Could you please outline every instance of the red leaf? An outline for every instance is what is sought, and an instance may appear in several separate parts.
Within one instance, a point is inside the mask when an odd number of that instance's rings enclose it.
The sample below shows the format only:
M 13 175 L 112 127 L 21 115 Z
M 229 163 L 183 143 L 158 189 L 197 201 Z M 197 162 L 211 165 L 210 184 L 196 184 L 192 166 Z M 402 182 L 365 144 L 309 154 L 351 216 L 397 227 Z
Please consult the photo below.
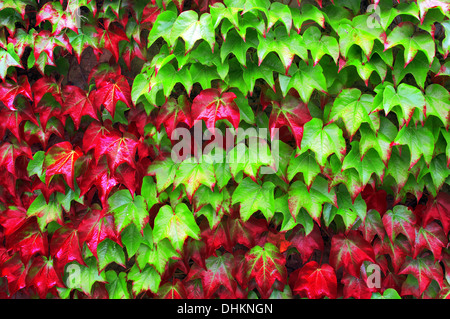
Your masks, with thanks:
M 419 286 L 419 293 L 421 294 L 427 289 L 430 284 L 432 280 L 436 280 L 441 288 L 443 287 L 443 274 L 442 269 L 438 262 L 434 262 L 432 256 L 428 256 L 423 258 L 421 257 L 414 259 L 407 257 L 407 260 L 401 269 L 400 268 L 399 274 L 412 274 L 418 280 Z
M 19 290 L 26 287 L 26 282 L 27 270 L 20 257 L 18 252 L 12 256 L 4 261 L 2 261 L 0 276 L 6 278 L 8 282 L 8 288 L 10 296 L 15 294 Z
M 323 239 L 322 238 L 319 227 L 315 223 L 313 230 L 307 235 L 305 235 L 304 228 L 300 228 L 296 227 L 292 233 L 288 240 L 291 242 L 291 246 L 296 248 L 300 254 L 303 263 L 305 263 L 311 256 L 315 250 L 323 251 L 324 247 Z
M 71 142 L 61 142 L 51 147 L 46 153 L 44 162 L 43 169 L 46 173 L 45 181 L 47 186 L 48 186 L 51 179 L 55 174 L 62 174 L 68 186 L 74 191 L 74 163 L 79 157 L 83 155 L 81 149 L 77 146 L 73 151 Z
M 53 3 L 50 2 L 45 4 L 39 11 L 39 12 L 36 16 L 36 27 L 43 21 L 48 20 L 53 26 L 57 26 L 53 34 L 59 34 L 64 28 L 68 28 L 72 30 L 78 34 L 78 29 L 74 19 L 71 19 L 64 11 L 55 9 Z
M 106 215 L 100 211 L 95 209 L 89 211 L 84 217 L 78 227 L 78 235 L 80 243 L 84 243 L 85 242 L 89 249 L 97 259 L 97 247 L 99 243 L 108 238 L 120 245 L 121 245 L 118 234 L 115 231 L 114 222 L 114 218 L 110 215 Z
M 0 147 L 0 166 L 5 167 L 11 174 L 16 175 L 15 162 L 17 157 L 22 156 L 22 155 L 26 156 L 30 159 L 32 159 L 32 153 L 30 147 L 24 142 L 20 143 L 16 143 L 18 142 L 12 144 L 8 142 L 4 142 Z
M 406 257 L 412 253 L 411 245 L 408 240 L 404 237 L 397 237 L 393 243 L 386 235 L 384 240 L 376 239 L 374 243 L 374 250 L 377 256 L 384 254 L 389 255 L 395 273 L 398 273 L 401 267 L 405 263 Z
M 15 107 L 14 102 L 18 94 L 22 94 L 30 100 L 34 100 L 31 91 L 31 87 L 26 76 L 20 76 L 18 83 L 12 83 L 4 81 L 0 85 L 0 101 L 4 103 L 6 107 L 12 111 L 16 111 Z
M 130 108 L 132 107 L 130 86 L 124 76 L 120 76 L 114 81 L 106 81 L 102 82 L 95 93 L 94 106 L 99 110 L 102 104 L 107 109 L 110 113 L 113 119 L 114 117 L 116 105 L 118 101 L 122 101 Z
M 222 93 L 217 89 L 212 88 L 201 91 L 195 98 L 192 105 L 192 113 L 193 124 L 200 120 L 204 120 L 208 129 L 214 134 L 214 130 L 216 121 L 224 119 L 228 120 L 236 130 L 238 128 L 240 120 L 240 112 L 238 107 L 234 101 L 236 97 L 235 93 L 229 92 Z
M 4 235 L 7 236 L 13 233 L 18 229 L 26 222 L 27 218 L 26 209 L 22 207 L 9 206 L 6 210 L 1 212 L 0 217 L 0 224 L 4 229 Z
M 288 94 L 285 99 L 280 102 L 276 101 L 273 101 L 271 114 L 269 120 L 269 127 L 272 140 L 273 139 L 276 131 L 274 130 L 285 126 L 289 127 L 295 138 L 297 147 L 300 148 L 303 135 L 303 128 L 306 123 L 312 119 L 307 104 L 304 103 L 299 99 Z
M 19 107 L 18 111 L 12 111 L 8 109 L 2 109 L 0 112 L 0 134 L 4 135 L 7 128 L 19 141 L 19 143 L 22 139 L 21 134 L 21 122 L 28 120 L 35 124 L 38 123 L 34 115 L 34 111 L 32 109 L 30 104 L 27 100 L 18 98 L 15 103 L 15 107 Z
M 428 225 L 431 221 L 435 220 L 439 220 L 443 227 L 445 234 L 448 234 L 450 227 L 450 194 L 441 192 L 433 199 L 429 199 L 425 210 L 422 217 L 422 226 L 424 227 Z
M 33 260 L 26 277 L 26 282 L 28 286 L 33 286 L 41 299 L 45 299 L 48 292 L 52 292 L 56 297 L 58 294 L 56 290 L 56 287 L 64 288 L 65 287 L 60 278 L 57 274 L 54 268 L 52 258 L 48 259 L 43 256 L 36 256 Z
M 361 224 L 359 228 L 364 236 L 364 239 L 370 243 L 376 235 L 383 241 L 385 234 L 384 226 L 381 218 L 379 212 L 373 209 L 368 210 L 364 220 Z
M 234 260 L 233 255 L 227 253 L 217 257 L 213 256 L 208 258 L 206 261 L 206 270 L 200 273 L 200 277 L 202 282 L 203 289 L 205 294 L 205 298 L 210 298 L 222 284 L 229 292 L 233 293 L 236 288 L 236 282 L 234 279 L 234 275 L 232 271 L 234 267 Z
M 57 83 L 52 77 L 44 76 L 36 81 L 31 87 L 31 89 L 34 95 L 34 106 L 36 107 L 39 103 L 42 98 L 46 93 L 50 93 L 55 99 L 55 100 L 61 104 L 63 104 L 62 101 L 60 83 Z
M 100 46 L 110 51 L 113 55 L 117 63 L 119 59 L 119 42 L 123 40 L 128 42 L 129 40 L 125 32 L 120 28 L 114 24 L 110 24 L 108 28 L 104 30 L 100 28 L 96 27 L 97 32 L 96 36 L 99 38 L 99 42 Z
M 50 254 L 56 261 L 55 270 L 56 268 L 57 273 L 62 274 L 65 266 L 68 262 L 77 261 L 80 265 L 85 265 L 84 261 L 82 257 L 80 243 L 79 239 L 78 230 L 74 228 L 73 224 L 65 224 L 64 226 L 56 230 L 52 237 L 50 244 Z
M 21 227 L 12 234 L 6 237 L 6 247 L 20 252 L 21 258 L 25 265 L 27 264 L 31 257 L 36 254 L 39 253 L 45 256 L 48 254 L 48 241 L 46 236 L 40 230 L 35 218 L 29 218 Z
M 343 292 L 344 298 L 350 298 L 352 297 L 356 299 L 370 299 L 372 295 L 372 292 L 364 280 L 355 277 L 348 274 L 345 274 L 341 281 L 344 285 Z
M 326 296 L 331 299 L 335 299 L 337 296 L 337 278 L 334 270 L 329 264 L 323 264 L 319 266 L 316 261 L 310 261 L 301 268 L 296 270 L 290 275 L 291 279 L 291 287 L 294 294 L 298 294 L 302 297 L 305 297 L 311 299 L 318 299 Z
M 432 222 L 424 228 L 420 227 L 419 229 L 416 229 L 416 235 L 414 248 L 414 252 L 412 257 L 415 258 L 421 253 L 423 249 L 429 249 L 433 254 L 435 260 L 440 260 L 441 256 L 442 248 L 446 247 L 448 242 L 447 237 L 444 233 L 441 226 L 435 222 Z
M 363 199 L 366 203 L 368 212 L 371 208 L 372 209 L 376 210 L 383 218 L 383 216 L 387 209 L 387 194 L 385 190 L 374 190 L 370 184 L 366 185 L 366 186 L 361 194 Z
M 63 89 L 63 96 L 64 102 L 62 111 L 64 115 L 69 115 L 72 119 L 74 123 L 76 129 L 78 130 L 81 121 L 81 117 L 87 115 L 94 119 L 98 119 L 97 110 L 99 109 L 94 106 L 94 99 L 95 91 L 87 92 L 76 86 L 70 85 L 66 85 Z
M 42 52 L 47 54 L 48 58 L 47 65 L 54 65 L 54 55 L 53 51 L 55 47 L 59 46 L 67 50 L 71 53 L 72 51 L 72 47 L 68 38 L 66 34 L 64 33 L 57 35 L 52 34 L 52 32 L 48 30 L 43 30 L 34 35 L 34 57 L 37 62 Z
M 364 260 L 367 261 L 375 262 L 375 255 L 372 246 L 356 231 L 350 230 L 348 235 L 340 234 L 333 236 L 331 244 L 330 259 L 330 265 L 334 267 L 337 271 L 342 265 L 347 272 L 355 277 L 360 277 L 360 268 Z
M 82 148 L 85 153 L 89 152 L 89 150 L 94 149 L 100 142 L 102 136 L 111 132 L 115 131 L 110 120 L 105 120 L 103 125 L 96 121 L 93 121 L 86 130 L 83 137 L 83 143 Z

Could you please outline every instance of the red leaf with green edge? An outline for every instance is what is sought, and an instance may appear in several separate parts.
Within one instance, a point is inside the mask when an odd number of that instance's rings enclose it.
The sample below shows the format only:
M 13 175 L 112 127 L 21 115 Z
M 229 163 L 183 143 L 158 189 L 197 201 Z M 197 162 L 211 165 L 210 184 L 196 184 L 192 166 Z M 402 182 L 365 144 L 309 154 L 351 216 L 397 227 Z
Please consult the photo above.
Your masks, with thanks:
M 165 103 L 160 107 L 158 115 L 157 115 L 155 124 L 157 129 L 160 130 L 162 125 L 165 129 L 168 137 L 170 138 L 172 137 L 172 133 L 179 123 L 184 123 L 191 127 L 193 123 L 191 117 L 191 105 L 190 101 L 186 99 L 185 95 L 180 95 L 177 100 L 171 98 Z
M 50 292 L 56 296 L 58 296 L 57 292 L 56 287 L 64 288 L 65 287 L 60 278 L 56 272 L 53 265 L 53 259 L 42 256 L 36 256 L 33 260 L 29 268 L 26 279 L 27 286 L 33 286 L 36 291 L 41 299 L 45 299 L 48 292 Z
M 32 256 L 39 253 L 44 256 L 48 256 L 48 241 L 47 234 L 41 232 L 37 223 L 34 218 L 30 218 L 25 221 L 25 223 L 13 233 L 6 237 L 6 241 L 5 246 L 14 251 L 20 251 L 21 260 L 27 265 Z
M 312 119 L 307 105 L 297 98 L 288 94 L 280 103 L 275 101 L 272 105 L 272 111 L 269 120 L 269 127 L 272 141 L 276 131 L 274 130 L 285 126 L 289 127 L 296 141 L 297 147 L 300 148 L 303 135 L 303 126 Z
M 236 99 L 236 95 L 231 92 L 222 92 L 217 89 L 210 88 L 202 91 L 197 95 L 193 101 L 191 111 L 193 123 L 194 125 L 197 121 L 204 120 L 208 129 L 214 133 L 214 130 L 216 121 L 225 119 L 229 121 L 236 130 L 238 128 L 240 120 L 240 112 L 238 107 L 234 101 Z
M 110 51 L 114 57 L 117 63 L 119 59 L 119 42 L 122 41 L 129 41 L 129 40 L 125 32 L 120 28 L 114 24 L 110 24 L 107 30 L 96 27 L 97 32 L 96 36 L 99 40 L 99 46 L 104 48 Z
M 97 162 L 99 161 L 102 155 L 106 155 L 108 166 L 111 172 L 115 172 L 118 166 L 123 163 L 128 163 L 131 167 L 136 168 L 135 163 L 135 155 L 138 144 L 138 140 L 133 134 L 126 132 L 122 134 L 117 130 L 107 132 L 99 137 L 98 142 L 95 146 L 94 152 L 94 156 Z
M 330 265 L 336 269 L 336 270 L 342 267 L 351 275 L 360 278 L 360 267 L 364 261 L 368 261 L 375 262 L 375 255 L 372 246 L 361 236 L 359 232 L 351 230 L 347 235 L 342 234 L 334 235 L 331 242 L 330 261 Z
M 3 232 L 5 236 L 12 234 L 22 226 L 27 220 L 26 209 L 22 207 L 18 206 L 10 206 L 1 212 L 0 217 L 0 225 L 4 228 Z
M 397 235 L 401 233 L 407 237 L 412 246 L 415 241 L 415 230 L 416 218 L 413 212 L 405 206 L 401 205 L 397 205 L 391 210 L 387 211 L 384 215 L 382 219 L 383 224 L 388 236 L 391 241 L 394 241 Z
M 291 247 L 295 247 L 301 255 L 302 262 L 307 262 L 314 252 L 316 250 L 323 251 L 324 247 L 324 243 L 321 235 L 319 227 L 315 224 L 312 230 L 307 236 L 303 227 L 301 228 L 297 226 L 293 231 L 291 235 L 287 240 L 291 243 Z
M 56 231 L 52 236 L 50 244 L 50 255 L 54 258 L 55 262 L 55 269 L 57 273 L 62 275 L 65 265 L 70 262 L 75 261 L 82 265 L 86 266 L 82 257 L 80 241 L 79 240 L 78 230 L 74 226 L 73 224 L 65 224 L 64 226 L 56 230 Z
M 31 89 L 34 95 L 34 105 L 36 108 L 42 98 L 46 93 L 50 93 L 55 99 L 58 103 L 63 104 L 62 97 L 62 91 L 60 85 L 60 83 L 56 82 L 54 78 L 46 76 L 44 76 L 32 84 Z
M 23 263 L 20 257 L 19 253 L 16 253 L 9 258 L 5 258 L 5 260 L 2 260 L 2 264 L 0 274 L 1 276 L 6 278 L 8 283 L 8 289 L 10 296 L 14 294 L 21 289 L 27 287 L 26 278 L 28 269 Z
M 69 142 L 61 142 L 51 147 L 46 153 L 43 166 L 43 170 L 46 174 L 45 180 L 47 187 L 53 176 L 57 174 L 62 174 L 68 186 L 74 191 L 74 163 L 79 157 L 83 155 L 82 151 L 79 147 L 75 147 L 75 149 L 72 149 L 72 144 Z
M 444 276 L 441 267 L 439 263 L 434 261 L 432 256 L 421 257 L 414 259 L 408 256 L 406 261 L 400 270 L 398 274 L 410 274 L 414 276 L 417 280 L 419 284 L 419 293 L 421 294 L 427 289 L 433 279 L 437 282 L 442 289 L 443 285 L 443 280 Z
M 128 82 L 124 76 L 120 76 L 113 81 L 103 81 L 95 93 L 94 106 L 98 109 L 100 109 L 101 105 L 104 105 L 114 119 L 114 117 L 117 102 L 120 101 L 124 102 L 129 108 L 134 107 L 131 101 L 131 91 L 130 86 Z
M 414 251 L 412 257 L 415 258 L 425 249 L 430 250 L 433 254 L 435 260 L 440 260 L 441 256 L 442 248 L 447 247 L 448 241 L 446 236 L 441 226 L 436 222 L 431 222 L 425 227 L 420 227 L 417 231 L 415 240 Z
M 256 283 L 257 288 L 263 299 L 267 299 L 273 291 L 273 285 L 277 279 L 283 285 L 287 283 L 287 271 L 285 266 L 286 258 L 281 254 L 276 246 L 270 243 L 266 243 L 264 247 L 260 246 L 256 246 L 246 253 L 245 258 L 248 267 L 247 274 L 249 280 L 254 279 Z
M 217 256 L 212 256 L 206 259 L 206 271 L 202 271 L 200 274 L 203 290 L 207 299 L 211 298 L 218 288 L 223 285 L 230 293 L 234 293 L 236 289 L 236 282 L 234 278 L 235 277 L 233 272 L 234 264 L 234 256 L 226 252 L 225 254 Z
M 69 115 L 72 119 L 75 125 L 75 129 L 79 129 L 80 124 L 82 116 L 86 115 L 98 120 L 98 108 L 94 106 L 94 101 L 95 91 L 87 92 L 76 86 L 72 85 L 67 85 L 63 87 L 62 94 L 64 102 L 62 105 L 63 106 L 62 111 L 64 115 Z
M 389 255 L 395 273 L 399 272 L 400 268 L 404 263 L 407 256 L 411 255 L 412 251 L 412 247 L 408 240 L 404 237 L 398 237 L 392 242 L 386 235 L 383 240 L 379 239 L 375 239 L 374 245 L 373 245 L 376 256 L 385 255 Z
M 78 227 L 78 236 L 80 243 L 85 243 L 94 256 L 98 259 L 97 252 L 97 248 L 99 243 L 108 238 L 120 245 L 121 243 L 118 235 L 115 230 L 114 223 L 114 219 L 112 215 L 106 214 L 100 210 L 92 209 L 84 216 L 80 223 Z
M 363 279 L 349 275 L 350 274 L 345 274 L 341 280 L 344 285 L 343 292 L 343 297 L 347 299 L 352 297 L 356 299 L 370 299 L 372 295 L 372 291 L 371 290 Z
M 440 192 L 433 200 L 432 198 L 428 199 L 427 204 L 422 216 L 422 226 L 425 227 L 434 220 L 438 220 L 442 225 L 446 235 L 450 230 L 450 195 L 444 192 Z
M 31 87 L 26 76 L 20 76 L 18 82 L 10 82 L 5 81 L 0 84 L 0 101 L 4 103 L 4 105 L 12 111 L 17 111 L 14 104 L 16 97 L 20 94 L 26 97 L 32 101 L 33 99 Z
M 16 161 L 17 157 L 21 156 L 25 156 L 32 160 L 32 155 L 30 147 L 24 142 L 20 143 L 16 142 L 14 143 L 4 142 L 0 147 L 0 166 L 4 167 L 12 174 L 16 177 Z
M 162 299 L 185 299 L 187 295 L 186 291 L 183 284 L 179 279 L 175 278 L 174 282 L 168 282 L 161 286 L 158 290 L 158 297 Z
M 337 296 L 337 278 L 334 270 L 330 265 L 326 264 L 319 265 L 316 261 L 310 261 L 297 270 L 290 274 L 290 285 L 294 294 L 298 294 L 302 297 L 305 297 L 309 299 L 317 299 L 327 297 L 334 300 Z

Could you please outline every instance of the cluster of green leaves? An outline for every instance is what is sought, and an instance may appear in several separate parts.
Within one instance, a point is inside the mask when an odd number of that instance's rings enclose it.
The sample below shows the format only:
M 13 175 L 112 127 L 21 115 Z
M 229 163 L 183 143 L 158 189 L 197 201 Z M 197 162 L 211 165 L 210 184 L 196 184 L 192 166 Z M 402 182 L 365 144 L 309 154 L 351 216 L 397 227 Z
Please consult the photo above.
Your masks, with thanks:
M 448 88 L 449 17 L 450 5 L 445 1 L 376 1 L 372 11 L 363 0 L 287 4 L 267 0 L 183 1 L 155 0 L 55 1 L 45 2 L 4 0 L 0 6 L 0 101 L 2 105 L 0 131 L 6 135 L 0 146 L 0 262 L 0 296 L 10 297 L 18 293 L 33 296 L 132 298 L 145 296 L 169 298 L 262 297 L 339 298 L 337 285 L 344 285 L 343 298 L 395 297 L 394 287 L 402 296 L 448 297 L 449 283 L 440 266 L 448 267 L 450 255 L 447 251 L 450 205 L 447 193 L 450 182 L 450 102 Z M 176 128 L 216 135 L 211 144 L 194 137 L 187 155 L 174 156 Z M 368 288 L 365 270 L 370 262 L 379 264 L 383 270 L 383 287 Z M 233 128 L 230 139 L 219 135 L 215 129 Z M 324 250 L 324 240 L 331 241 L 331 252 Z M 342 279 L 335 278 L 339 268 L 345 269 Z M 97 66 L 85 74 L 84 67 L 92 63 Z M 215 145 L 224 137 L 224 147 Z

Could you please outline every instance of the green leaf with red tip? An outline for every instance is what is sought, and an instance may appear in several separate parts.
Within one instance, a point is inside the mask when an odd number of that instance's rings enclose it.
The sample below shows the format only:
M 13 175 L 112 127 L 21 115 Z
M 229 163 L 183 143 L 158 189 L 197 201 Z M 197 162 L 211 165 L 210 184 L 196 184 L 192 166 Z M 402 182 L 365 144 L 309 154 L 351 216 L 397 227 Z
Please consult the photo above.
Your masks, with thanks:
M 141 271 L 139 268 L 135 263 L 127 275 L 127 280 L 132 282 L 132 291 L 135 297 L 139 294 L 144 291 L 150 291 L 156 293 L 158 290 L 161 280 L 161 276 L 152 266 L 146 265 Z
M 123 267 L 125 267 L 125 254 L 123 248 L 118 244 L 107 238 L 98 244 L 97 251 L 98 263 L 97 261 L 98 267 L 98 272 L 101 273 L 109 264 L 114 263 Z
M 168 205 L 161 207 L 155 218 L 153 232 L 153 240 L 157 243 L 165 238 L 169 239 L 173 246 L 177 251 L 181 251 L 184 243 L 187 237 L 191 237 L 195 239 L 199 239 L 200 230 L 190 209 L 183 203 L 179 203 L 174 210 Z
M 386 167 L 391 155 L 392 149 L 391 144 L 394 140 L 398 133 L 398 131 L 394 124 L 387 118 L 381 117 L 380 120 L 380 128 L 378 132 L 374 131 L 367 125 L 362 125 L 359 130 L 361 136 L 359 144 L 361 157 L 365 155 L 370 149 L 374 149 L 379 155 Z
M 334 187 L 329 191 L 327 181 L 321 177 L 316 177 L 309 190 L 303 182 L 297 181 L 290 185 L 288 193 L 289 195 L 289 209 L 292 215 L 295 219 L 301 208 L 305 208 L 308 213 L 314 220 L 320 224 L 320 218 L 322 214 L 322 204 L 327 203 L 337 205 L 337 200 Z
M 62 206 L 56 201 L 54 197 L 50 198 L 49 202 L 47 203 L 43 195 L 39 194 L 35 199 L 28 208 L 27 213 L 28 216 L 36 216 L 38 221 L 39 226 L 42 232 L 51 221 L 56 221 L 58 224 L 63 225 L 62 210 Z
M 242 181 L 234 191 L 232 197 L 232 204 L 240 203 L 240 214 L 241 218 L 244 222 L 248 220 L 252 214 L 259 210 L 263 213 L 267 220 L 270 220 L 274 214 L 275 208 L 274 192 L 275 186 L 272 182 L 266 182 L 260 185 L 248 177 Z
M 311 55 L 315 66 L 320 61 L 323 55 L 327 54 L 332 57 L 335 63 L 338 64 L 339 54 L 339 46 L 338 41 L 334 37 L 326 35 L 322 35 L 321 31 L 315 26 L 310 26 L 303 34 L 303 39 L 306 46 L 311 51 Z
M 430 66 L 435 55 L 435 45 L 433 39 L 429 33 L 425 32 L 419 33 L 415 33 L 415 28 L 413 23 L 409 22 L 402 22 L 393 29 L 387 36 L 384 42 L 385 51 L 386 50 L 395 46 L 402 45 L 404 49 L 404 54 L 405 66 L 412 61 L 419 50 L 423 52 L 427 56 Z
M 323 29 L 325 26 L 325 15 L 320 9 L 313 5 L 308 3 L 303 3 L 299 10 L 298 8 L 290 7 L 292 16 L 293 24 L 298 33 L 301 31 L 303 23 L 309 20 L 313 21 L 320 25 Z
M 396 205 L 393 209 L 386 212 L 383 216 L 382 220 L 389 239 L 393 242 L 398 235 L 402 234 L 406 236 L 412 245 L 415 241 L 415 230 L 416 218 L 413 212 L 405 206 L 401 205 Z

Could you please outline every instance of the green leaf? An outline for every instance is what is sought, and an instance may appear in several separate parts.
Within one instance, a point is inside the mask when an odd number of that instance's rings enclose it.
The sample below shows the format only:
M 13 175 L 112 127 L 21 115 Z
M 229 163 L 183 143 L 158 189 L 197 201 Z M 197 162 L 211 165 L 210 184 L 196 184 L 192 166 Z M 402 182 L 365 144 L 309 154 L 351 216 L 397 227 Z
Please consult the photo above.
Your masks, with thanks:
M 154 241 L 157 243 L 165 238 L 169 239 L 173 246 L 177 251 L 181 251 L 185 240 L 188 236 L 198 240 L 199 238 L 200 230 L 191 211 L 189 209 L 184 203 L 180 203 L 176 207 L 174 211 L 171 206 L 167 205 L 161 207 L 155 218 L 154 224 L 153 235 Z
M 294 26 L 297 30 L 299 34 L 300 33 L 303 23 L 309 20 L 315 21 L 318 24 L 323 28 L 325 28 L 325 16 L 323 12 L 315 6 L 311 4 L 307 3 L 303 3 L 300 9 L 292 7 L 290 8 L 291 10 L 292 18 Z
M 327 54 L 332 57 L 335 63 L 338 64 L 339 56 L 339 45 L 337 40 L 333 37 L 323 34 L 323 36 L 321 32 L 316 26 L 310 26 L 303 34 L 303 39 L 305 44 L 310 52 L 315 65 L 320 61 L 323 55 Z
M 266 220 L 270 220 L 273 216 L 275 209 L 274 191 L 275 185 L 271 182 L 266 182 L 261 185 L 255 182 L 249 177 L 247 177 L 240 183 L 233 193 L 232 198 L 232 204 L 240 203 L 240 214 L 241 218 L 244 222 L 248 220 L 253 213 L 259 210 L 264 214 Z
M 65 274 L 67 274 L 64 281 L 67 287 L 73 289 L 77 289 L 83 292 L 88 295 L 92 295 L 91 294 L 92 285 L 96 282 L 105 282 L 106 280 L 105 274 L 103 271 L 99 273 L 98 271 L 95 257 L 91 256 L 85 260 L 86 265 L 81 265 L 76 262 L 68 264 L 65 268 Z
M 360 145 L 360 152 L 361 156 L 365 156 L 365 155 L 371 148 L 377 151 L 384 164 L 387 165 L 390 157 L 391 151 L 391 142 L 393 142 L 398 133 L 397 129 L 393 123 L 388 119 L 384 117 L 380 117 L 380 129 L 378 132 L 378 134 L 371 129 L 368 125 L 362 125 L 359 130 L 361 137 L 359 147 Z
M 202 14 L 199 21 L 198 14 L 192 10 L 188 10 L 181 13 L 173 24 L 169 37 L 169 43 L 172 47 L 180 36 L 185 42 L 185 48 L 186 52 L 191 51 L 196 41 L 202 39 L 209 43 L 212 51 L 214 49 L 215 37 L 214 27 L 212 23 L 211 15 L 207 13 Z
M 392 145 L 407 145 L 410 151 L 411 155 L 410 163 L 409 168 L 410 169 L 415 165 L 422 156 L 427 164 L 430 164 L 433 155 L 434 147 L 434 137 L 428 126 L 420 126 L 415 127 L 410 125 L 409 127 L 404 126 L 399 132 Z
M 106 272 L 106 278 L 108 282 L 105 286 L 107 291 L 108 291 L 108 295 L 109 299 L 131 299 L 130 293 L 128 291 L 126 277 L 127 274 L 124 272 L 120 272 L 117 276 L 117 274 L 114 270 L 110 270 Z
M 45 156 L 45 152 L 43 151 L 38 151 L 33 155 L 33 159 L 28 162 L 27 168 L 28 176 L 32 177 L 35 174 L 39 177 L 41 181 L 45 183 L 45 176 L 42 171 Z
M 139 230 L 142 230 L 148 220 L 149 214 L 148 216 L 147 206 L 144 197 L 137 195 L 133 199 L 128 189 L 124 189 L 118 191 L 108 198 L 109 211 L 113 213 L 116 229 L 119 233 L 127 226 L 132 223 L 136 225 Z
M 174 182 L 175 176 L 176 173 L 180 164 L 179 162 L 174 162 L 170 156 L 166 156 L 168 157 L 157 159 L 152 162 L 148 169 L 148 174 L 156 177 L 156 185 L 158 193 L 162 192 Z
M 137 228 L 135 224 L 129 224 L 121 233 L 121 240 L 127 251 L 127 255 L 129 259 L 130 258 L 135 255 L 140 246 L 143 241 L 143 239 L 140 232 Z
M 115 263 L 125 268 L 125 255 L 122 247 L 118 245 L 118 244 L 107 238 L 99 243 L 97 247 L 98 264 L 98 268 L 100 272 L 104 270 L 106 266 L 112 263 Z
M 166 237 L 164 239 L 155 244 L 151 243 L 147 244 L 141 244 L 136 254 L 136 261 L 140 269 L 144 269 L 147 263 L 153 266 L 157 270 L 160 275 L 164 274 L 165 268 L 168 261 L 172 259 L 179 259 L 180 255 L 173 247 L 170 241 Z
M 335 100 L 331 108 L 329 115 L 329 121 L 335 121 L 341 117 L 345 125 L 346 129 L 350 136 L 350 141 L 363 122 L 372 123 L 369 114 L 372 110 L 373 98 L 370 94 L 361 94 L 361 90 L 354 88 L 349 89 L 344 89 Z
M 346 145 L 342 130 L 334 123 L 332 123 L 323 127 L 323 121 L 317 118 L 314 118 L 304 125 L 304 131 L 300 151 L 297 153 L 301 154 L 308 150 L 314 151 L 317 162 L 320 166 L 324 167 L 327 162 L 328 156 L 335 153 L 342 162 L 346 149 Z
M 391 288 L 387 288 L 383 293 L 383 295 L 377 292 L 372 293 L 372 295 L 371 299 L 401 299 L 400 295 L 398 293 L 395 289 Z
M 127 280 L 132 281 L 132 291 L 135 296 L 144 291 L 150 291 L 156 293 L 158 290 L 161 280 L 161 276 L 152 266 L 146 265 L 141 272 L 137 265 L 138 264 L 134 264 L 127 276 Z
M 295 181 L 289 188 L 288 195 L 289 193 L 289 209 L 294 220 L 302 207 L 303 207 L 316 222 L 320 224 L 320 218 L 322 214 L 322 205 L 325 203 L 330 203 L 336 205 L 337 200 L 334 188 L 329 191 L 327 181 L 323 178 L 319 176 L 314 181 L 310 189 L 309 190 L 303 182 L 299 181 Z
M 447 129 L 450 125 L 450 96 L 448 90 L 442 86 L 438 84 L 432 84 L 427 87 L 425 93 L 426 112 L 426 116 L 434 115 L 439 118 Z
M 144 176 L 142 183 L 141 192 L 142 197 L 144 197 L 145 201 L 146 201 L 148 210 L 150 210 L 155 204 L 159 203 L 159 199 L 158 197 L 156 184 L 151 176 Z
M 320 172 L 320 168 L 316 161 L 314 153 L 310 151 L 307 151 L 298 156 L 295 156 L 295 153 L 293 153 L 289 162 L 287 173 L 287 177 L 290 182 L 293 179 L 297 173 L 302 173 L 304 181 L 308 188 L 310 188 L 313 182 L 316 177 Z
M 171 37 L 171 30 L 174 24 L 177 19 L 177 13 L 173 11 L 165 11 L 159 14 L 155 22 L 152 27 L 148 36 L 148 42 L 147 46 L 150 47 L 155 41 L 161 37 L 163 37 L 168 44 L 172 44 Z

